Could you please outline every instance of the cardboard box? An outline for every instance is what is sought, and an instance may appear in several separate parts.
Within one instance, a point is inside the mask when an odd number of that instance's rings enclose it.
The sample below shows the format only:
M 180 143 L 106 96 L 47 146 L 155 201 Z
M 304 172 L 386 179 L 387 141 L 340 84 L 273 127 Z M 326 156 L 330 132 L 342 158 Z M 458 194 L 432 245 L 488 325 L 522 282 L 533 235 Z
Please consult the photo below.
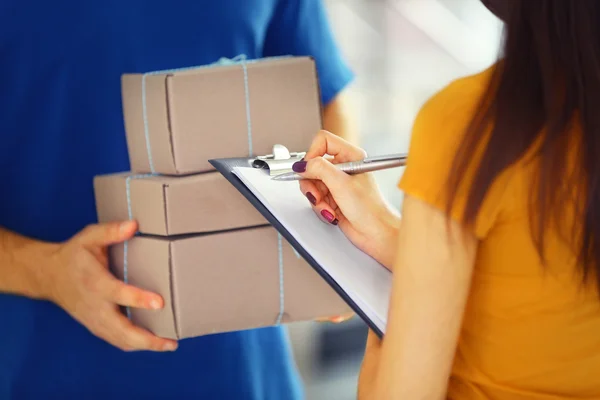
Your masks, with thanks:
M 144 173 L 151 172 L 170 175 L 188 174 L 213 170 L 207 159 L 216 158 L 256 156 L 270 154 L 274 144 L 282 144 L 292 151 L 306 151 L 322 124 L 320 92 L 315 64 L 311 57 L 286 57 L 225 65 L 216 65 L 172 72 L 145 74 L 126 74 L 122 76 L 122 98 L 128 149 L 132 171 Z
M 158 311 L 131 309 L 132 321 L 161 337 L 181 339 L 209 334 L 274 326 L 280 313 L 280 297 L 279 244 L 281 243 L 283 267 L 283 323 L 312 320 L 321 317 L 334 316 L 351 312 L 350 308 L 320 276 L 301 258 L 296 255 L 292 248 L 283 238 L 279 241 L 277 232 L 271 226 L 216 234 L 198 235 L 174 239 L 138 236 L 128 242 L 128 280 L 130 284 L 159 293 L 165 299 L 165 309 Z M 124 244 L 110 247 L 111 267 L 116 276 L 123 280 Z
M 129 207 L 130 205 L 133 218 L 138 222 L 140 233 L 165 236 L 220 231 L 268 224 L 267 220 L 217 171 L 180 177 L 168 176 L 140 176 L 130 173 L 118 173 L 94 177 L 94 186 L 97 213 L 99 222 L 129 220 Z M 127 191 L 128 178 L 129 180 L 129 206 Z

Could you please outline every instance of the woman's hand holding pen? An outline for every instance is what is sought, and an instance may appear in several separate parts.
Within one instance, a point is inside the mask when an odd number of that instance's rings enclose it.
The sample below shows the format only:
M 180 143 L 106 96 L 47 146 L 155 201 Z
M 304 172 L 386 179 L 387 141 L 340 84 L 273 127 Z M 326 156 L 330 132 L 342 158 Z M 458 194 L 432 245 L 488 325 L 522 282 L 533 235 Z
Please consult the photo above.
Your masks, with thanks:
M 353 244 L 388 268 L 393 264 L 395 241 L 401 217 L 387 205 L 373 178 L 369 173 L 350 175 L 336 168 L 333 164 L 362 160 L 367 156 L 364 151 L 328 131 L 320 131 L 314 140 L 303 161 L 294 163 L 293 170 L 308 179 L 300 180 L 300 189 L 310 202 L 315 212 L 324 222 L 337 225 Z M 329 160 L 324 159 L 325 154 L 334 157 Z

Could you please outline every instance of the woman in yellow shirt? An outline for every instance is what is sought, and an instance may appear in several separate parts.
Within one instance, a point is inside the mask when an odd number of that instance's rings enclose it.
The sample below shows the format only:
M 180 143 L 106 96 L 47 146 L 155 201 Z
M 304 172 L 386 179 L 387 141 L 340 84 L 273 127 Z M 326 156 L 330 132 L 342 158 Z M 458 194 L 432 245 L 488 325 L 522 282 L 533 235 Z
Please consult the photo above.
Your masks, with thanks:
M 405 192 L 401 219 L 388 208 L 369 175 L 349 176 L 339 171 L 321 155 L 334 155 L 333 163 L 361 159 L 365 152 L 326 132 L 320 132 L 303 161 L 293 167 L 308 178 L 299 186 L 323 221 L 337 224 L 353 243 L 392 270 L 394 278 L 387 330 L 382 342 L 370 333 L 359 383 L 359 398 L 372 400 L 405 399 L 600 399 L 600 299 L 598 289 L 600 265 L 600 2 L 596 0 L 505 0 L 506 41 L 502 59 L 495 65 L 479 74 L 454 81 L 426 103 L 415 120 L 407 166 L 398 186 Z

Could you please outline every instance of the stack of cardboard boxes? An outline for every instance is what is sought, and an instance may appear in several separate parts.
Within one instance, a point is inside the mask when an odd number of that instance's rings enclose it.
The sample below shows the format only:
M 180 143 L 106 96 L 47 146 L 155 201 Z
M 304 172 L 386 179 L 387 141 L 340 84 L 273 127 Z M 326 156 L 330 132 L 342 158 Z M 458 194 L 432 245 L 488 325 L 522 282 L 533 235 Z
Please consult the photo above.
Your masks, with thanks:
M 274 144 L 282 144 L 292 151 L 305 151 L 322 124 L 319 85 L 314 61 L 306 56 L 223 63 L 204 67 L 146 74 L 125 74 L 122 78 L 123 108 L 131 171 L 96 177 L 94 181 L 98 218 L 100 222 L 136 219 L 140 233 L 128 242 L 109 248 L 111 268 L 116 276 L 131 284 L 163 295 L 165 306 L 161 311 L 130 309 L 130 315 L 134 323 L 166 338 L 181 339 L 208 334 L 256 328 L 347 313 L 350 309 L 327 283 L 313 270 L 224 177 L 214 170 L 207 160 L 214 158 L 268 155 Z

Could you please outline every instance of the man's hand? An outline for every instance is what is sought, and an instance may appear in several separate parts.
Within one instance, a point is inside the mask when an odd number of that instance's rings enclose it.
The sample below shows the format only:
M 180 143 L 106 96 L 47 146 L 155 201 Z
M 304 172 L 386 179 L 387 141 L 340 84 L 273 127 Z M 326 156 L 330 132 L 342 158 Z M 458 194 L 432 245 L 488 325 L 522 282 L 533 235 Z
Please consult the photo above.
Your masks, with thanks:
M 161 296 L 126 284 L 114 277 L 108 268 L 107 246 L 130 239 L 137 231 L 137 224 L 133 221 L 127 222 L 90 225 L 66 242 L 57 246 L 48 259 L 48 265 L 41 266 L 47 273 L 44 278 L 48 292 L 47 297 L 62 308 L 96 336 L 125 351 L 143 350 L 164 351 L 176 350 L 177 342 L 157 337 L 144 329 L 135 326 L 119 311 L 119 306 L 124 306 L 154 310 L 162 309 L 164 303 Z
M 351 319 L 355 316 L 354 312 L 349 313 L 337 316 L 329 317 L 325 317 L 316 319 L 316 322 L 322 322 L 320 323 L 328 322 L 336 324 L 339 324 L 347 321 Z

